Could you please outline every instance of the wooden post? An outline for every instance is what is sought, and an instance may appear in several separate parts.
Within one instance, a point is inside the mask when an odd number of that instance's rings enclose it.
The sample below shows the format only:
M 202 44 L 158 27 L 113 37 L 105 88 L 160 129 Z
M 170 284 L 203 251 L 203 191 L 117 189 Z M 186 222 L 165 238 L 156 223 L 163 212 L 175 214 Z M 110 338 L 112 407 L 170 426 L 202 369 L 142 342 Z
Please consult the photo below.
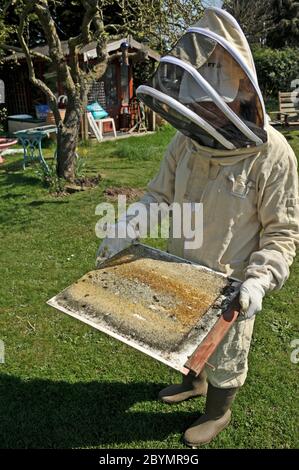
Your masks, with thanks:
M 156 113 L 150 109 L 148 107 L 147 110 L 147 122 L 148 130 L 151 131 L 155 131 L 156 129 Z
M 81 138 L 83 141 L 87 141 L 89 138 L 88 128 L 88 124 L 87 115 L 85 111 L 84 111 L 82 115 L 81 114 L 80 129 Z

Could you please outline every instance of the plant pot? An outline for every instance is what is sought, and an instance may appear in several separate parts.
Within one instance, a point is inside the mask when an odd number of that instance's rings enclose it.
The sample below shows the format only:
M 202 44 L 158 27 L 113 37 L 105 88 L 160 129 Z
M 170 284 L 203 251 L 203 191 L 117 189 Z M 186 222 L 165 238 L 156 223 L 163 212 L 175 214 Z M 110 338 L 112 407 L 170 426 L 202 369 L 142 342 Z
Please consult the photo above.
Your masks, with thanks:
M 55 125 L 56 124 L 55 122 L 54 113 L 51 111 L 49 111 L 47 115 L 46 122 L 46 123 L 50 125 L 51 124 Z M 59 109 L 59 112 L 62 120 L 64 120 L 66 111 L 66 109 Z

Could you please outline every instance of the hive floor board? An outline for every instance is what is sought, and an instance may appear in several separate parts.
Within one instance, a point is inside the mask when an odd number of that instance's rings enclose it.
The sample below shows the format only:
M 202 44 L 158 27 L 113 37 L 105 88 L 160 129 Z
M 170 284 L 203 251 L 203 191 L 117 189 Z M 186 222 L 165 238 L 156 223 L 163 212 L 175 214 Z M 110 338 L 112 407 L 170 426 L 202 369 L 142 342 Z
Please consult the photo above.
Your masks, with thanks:
M 231 293 L 233 281 L 221 274 L 158 250 L 140 244 L 136 244 L 118 254 L 101 265 L 100 269 L 88 273 L 48 302 L 52 306 L 152 356 L 176 369 L 181 370 L 187 358 L 215 324 L 221 312 L 219 305 L 226 295 Z

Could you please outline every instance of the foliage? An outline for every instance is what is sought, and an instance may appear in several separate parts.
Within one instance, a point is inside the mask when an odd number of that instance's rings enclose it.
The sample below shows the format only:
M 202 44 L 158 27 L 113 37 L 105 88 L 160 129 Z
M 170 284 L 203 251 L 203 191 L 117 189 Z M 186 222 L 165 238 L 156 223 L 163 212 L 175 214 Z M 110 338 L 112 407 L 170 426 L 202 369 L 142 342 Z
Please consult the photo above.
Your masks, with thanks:
M 83 6 L 81 0 L 49 0 L 48 3 L 51 14 L 55 22 L 57 29 L 57 34 L 61 40 L 66 40 L 75 35 L 77 31 L 80 31 L 82 24 L 82 18 Z M 46 42 L 43 30 L 36 15 L 32 14 L 28 17 L 26 32 L 26 40 L 31 48 L 45 44 Z M 5 14 L 5 27 L 10 24 L 10 44 L 18 45 L 18 41 L 14 33 L 19 23 L 19 15 L 23 8 L 26 2 L 20 0 L 16 0 L 14 8 L 9 8 Z M 103 12 L 105 23 L 117 23 L 117 7 L 116 0 L 110 0 L 110 2 L 100 2 L 103 3 L 110 3 L 103 6 Z M 0 2 L 0 15 L 4 8 L 1 4 L 8 3 L 2 0 Z M 3 33 L 6 29 L 0 29 L 0 40 Z
M 251 44 L 259 44 L 266 45 L 271 48 L 294 47 L 299 44 L 299 2 L 295 0 L 266 0 L 257 2 L 254 0 L 225 0 L 223 7 L 235 17 L 241 26 Z
M 279 50 L 275 50 L 268 48 L 254 48 L 253 53 L 260 85 L 263 93 L 266 97 L 271 96 L 277 96 L 279 91 L 291 91 L 291 82 L 294 80 L 299 78 L 299 63 L 298 59 L 299 55 L 299 48 L 288 48 Z
M 7 109 L 4 107 L 0 107 L 0 132 L 3 132 L 5 128 L 7 116 Z
M 252 44 L 256 43 L 262 45 L 265 41 L 267 36 L 267 32 L 271 26 L 271 4 L 272 0 L 267 0 L 256 2 L 256 0 L 225 0 L 223 6 L 224 9 L 234 16 L 242 28 L 248 40 Z
M 50 194 L 59 194 L 63 192 L 64 188 L 65 182 L 63 178 L 58 177 L 57 172 L 57 159 L 53 158 L 52 160 L 47 162 L 48 167 L 47 169 L 44 165 L 40 165 L 36 173 L 42 182 L 44 186 L 48 189 Z
M 75 0 L 68 2 L 61 0 L 40 0 L 39 2 L 19 0 L 8 0 L 2 10 L 2 18 L 8 26 L 14 18 L 15 27 L 10 38 L 10 44 L 2 42 L 0 46 L 3 50 L 23 53 L 27 63 L 30 82 L 45 95 L 53 113 L 57 129 L 57 170 L 58 176 L 70 180 L 74 179 L 76 151 L 81 116 L 87 102 L 87 94 L 88 86 L 91 80 L 100 79 L 104 74 L 109 62 L 122 58 L 122 53 L 108 54 L 108 38 L 117 31 L 119 35 L 124 30 L 120 20 L 116 16 L 123 2 L 119 0 Z M 59 106 L 57 92 L 51 81 L 47 83 L 45 78 L 39 76 L 38 72 L 37 59 L 47 64 L 49 72 L 58 80 L 67 98 L 66 111 L 63 118 L 59 112 Z M 80 60 L 82 48 L 94 40 L 96 44 L 97 56 L 86 72 L 85 62 Z M 48 47 L 48 52 L 44 53 L 30 49 L 32 43 L 38 44 L 45 43 Z M 34 41 L 31 40 L 31 28 L 37 25 L 39 30 L 34 29 Z M 67 42 L 69 54 L 65 55 L 65 47 L 62 43 L 62 39 Z M 74 20 L 70 29 L 70 12 L 74 12 Z M 118 7 L 114 9 L 107 11 L 112 5 Z M 15 45 L 17 39 L 19 47 Z
M 203 13 L 203 6 L 201 0 L 148 0 L 138 1 L 124 0 L 123 3 L 124 8 L 122 12 L 126 34 L 132 34 L 134 38 L 149 45 L 162 53 L 168 50 L 179 38 L 186 30 L 190 26 L 198 21 Z
M 267 45 L 274 48 L 289 47 L 291 46 L 298 47 L 299 41 L 299 2 L 296 0 L 272 0 L 271 5 L 272 18 L 273 26 L 267 37 Z
M 86 170 L 86 158 L 83 158 L 77 155 L 77 157 L 75 163 L 75 178 L 82 178 L 85 176 Z
M 40 165 L 36 173 L 42 182 L 45 187 L 48 188 L 50 194 L 60 194 L 64 192 L 66 181 L 62 178 L 58 177 L 57 172 L 57 159 L 55 154 L 54 158 L 48 162 L 48 168 L 42 165 Z M 86 171 L 86 158 L 83 158 L 77 155 L 75 162 L 75 170 L 74 175 L 76 179 L 84 178 Z

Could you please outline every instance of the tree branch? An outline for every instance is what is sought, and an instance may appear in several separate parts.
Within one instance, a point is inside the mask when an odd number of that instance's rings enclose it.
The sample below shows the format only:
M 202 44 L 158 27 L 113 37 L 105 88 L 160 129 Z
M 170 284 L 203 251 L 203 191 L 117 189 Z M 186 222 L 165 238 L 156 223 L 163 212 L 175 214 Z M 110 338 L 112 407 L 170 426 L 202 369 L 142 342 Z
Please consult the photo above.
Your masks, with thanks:
M 61 42 L 56 29 L 55 23 L 50 13 L 47 0 L 40 0 L 37 2 L 35 2 L 34 10 L 44 31 L 49 49 L 49 55 L 52 60 L 53 64 L 57 67 L 58 77 L 63 83 L 65 88 L 66 93 L 71 99 L 76 93 L 76 88 L 64 55 L 62 48 Z
M 38 52 L 32 51 L 34 50 L 29 50 L 30 56 L 34 58 L 38 58 L 45 61 L 49 63 L 52 63 L 52 61 L 50 57 Z M 23 49 L 15 46 L 5 44 L 1 44 L 1 48 L 5 50 L 20 53 L 24 53 Z
M 26 42 L 23 34 L 26 18 L 33 6 L 34 2 L 30 2 L 23 11 L 20 16 L 20 20 L 19 25 L 17 31 L 18 38 L 26 58 L 29 74 L 29 78 L 32 83 L 38 87 L 41 91 L 45 93 L 51 103 L 56 122 L 60 122 L 60 115 L 58 109 L 58 105 L 57 100 L 54 94 L 46 84 L 41 80 L 36 77 L 34 67 L 33 61 L 31 56 L 29 48 Z
M 93 20 L 94 15 L 97 13 L 97 3 L 90 5 L 88 1 L 80 0 L 85 9 L 85 13 L 82 22 L 81 33 L 75 37 L 69 38 L 68 42 L 69 46 L 70 68 L 71 66 L 72 75 L 76 82 L 80 82 L 82 73 L 80 69 L 78 56 L 81 48 L 91 42 L 90 26 Z
M 12 5 L 14 0 L 7 0 L 4 5 L 2 15 L 5 16 L 7 12 L 7 11 Z
M 89 75 L 89 79 L 91 76 L 97 79 L 101 78 L 105 73 L 107 68 L 109 57 L 107 46 L 107 35 L 105 29 L 102 10 L 98 7 L 93 19 L 93 25 L 95 30 L 94 35 L 96 42 L 97 59 Z M 94 0 L 88 0 L 91 1 L 98 4 L 98 1 Z

